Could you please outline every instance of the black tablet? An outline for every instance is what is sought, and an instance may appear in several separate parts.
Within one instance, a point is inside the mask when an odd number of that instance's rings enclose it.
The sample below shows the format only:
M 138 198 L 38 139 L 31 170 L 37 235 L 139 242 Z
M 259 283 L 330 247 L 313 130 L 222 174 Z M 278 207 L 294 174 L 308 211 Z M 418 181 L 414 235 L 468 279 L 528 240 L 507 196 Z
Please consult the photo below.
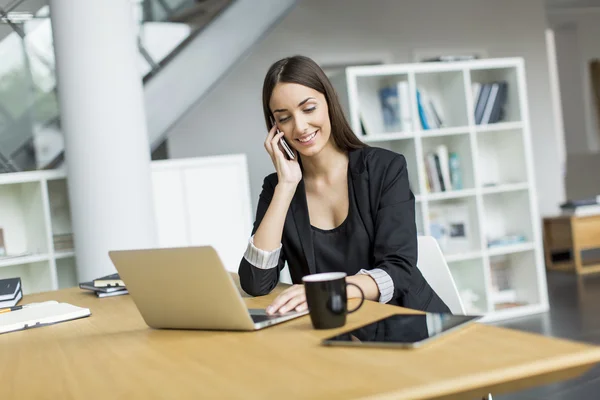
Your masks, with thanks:
M 323 340 L 322 344 L 326 345 L 349 346 L 394 347 L 415 348 L 431 342 L 448 333 L 464 327 L 481 318 L 480 316 L 469 316 L 435 313 L 427 313 L 425 314 L 396 314 Z

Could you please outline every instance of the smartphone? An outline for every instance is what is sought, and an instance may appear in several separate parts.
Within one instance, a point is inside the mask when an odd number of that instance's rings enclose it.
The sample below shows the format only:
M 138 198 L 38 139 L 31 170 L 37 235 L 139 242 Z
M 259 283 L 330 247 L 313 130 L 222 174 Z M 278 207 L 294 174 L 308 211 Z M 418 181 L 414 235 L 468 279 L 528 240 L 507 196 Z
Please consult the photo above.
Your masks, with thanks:
M 284 137 L 281 137 L 280 140 L 281 147 L 282 147 L 284 151 L 287 155 L 290 160 L 294 160 L 295 159 L 295 155 L 294 153 L 288 144 L 285 140 Z
M 295 155 L 293 151 L 289 145 L 285 140 L 283 136 L 279 140 L 280 146 L 285 154 L 286 154 L 288 159 L 290 160 L 294 160 L 295 159 Z M 275 120 L 271 117 L 271 121 L 274 126 L 275 124 Z M 277 127 L 277 132 L 279 135 L 280 131 Z

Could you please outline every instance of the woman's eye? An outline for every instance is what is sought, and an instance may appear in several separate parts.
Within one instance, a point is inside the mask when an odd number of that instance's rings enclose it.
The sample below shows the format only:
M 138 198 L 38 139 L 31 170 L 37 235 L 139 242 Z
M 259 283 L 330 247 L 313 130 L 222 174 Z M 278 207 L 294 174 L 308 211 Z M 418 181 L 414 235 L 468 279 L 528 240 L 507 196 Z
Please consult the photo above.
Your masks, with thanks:
M 303 111 L 307 112 L 311 112 L 315 110 L 317 108 L 315 107 L 310 107 L 312 108 L 308 108 Z
M 283 123 L 286 122 L 289 118 L 290 117 L 287 117 L 279 119 L 279 123 Z

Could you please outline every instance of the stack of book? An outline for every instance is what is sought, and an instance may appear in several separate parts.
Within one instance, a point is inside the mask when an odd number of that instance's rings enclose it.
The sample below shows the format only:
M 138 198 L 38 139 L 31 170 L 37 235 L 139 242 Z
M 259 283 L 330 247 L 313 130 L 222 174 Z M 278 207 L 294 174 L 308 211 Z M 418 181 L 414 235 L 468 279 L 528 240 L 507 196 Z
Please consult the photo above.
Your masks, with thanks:
M 54 248 L 57 252 L 58 251 L 72 250 L 74 248 L 73 235 L 72 233 L 68 233 L 66 234 L 57 234 L 53 235 L 53 238 Z
M 409 132 L 413 130 L 410 108 L 410 99 L 408 81 L 401 81 L 395 84 L 383 87 L 379 89 L 379 97 L 385 131 Z
M 444 127 L 444 120 L 440 106 L 434 103 L 433 99 L 425 89 L 422 88 L 417 91 L 417 106 L 422 129 L 426 130 L 433 129 L 438 129 Z
M 563 215 L 572 216 L 583 216 L 600 215 L 600 195 L 586 199 L 576 200 L 571 200 L 567 202 L 560 205 Z
M 435 151 L 426 153 L 424 162 L 426 171 L 426 178 L 427 187 L 429 192 L 439 192 L 463 189 L 463 183 L 460 160 L 458 154 L 453 152 L 449 152 L 447 146 L 442 144 L 436 147 Z
M 472 84 L 473 95 L 475 108 L 474 113 L 475 121 L 477 125 L 496 123 L 503 120 L 505 116 L 504 108 L 507 99 L 508 83 L 505 81 L 496 81 L 498 82 L 484 83 L 484 84 L 477 82 Z
M 95 293 L 99 298 L 123 295 L 128 293 L 125 283 L 121 280 L 118 273 L 94 279 L 93 281 L 80 283 L 79 285 L 80 289 L 89 290 Z
M 14 278 L 2 279 L 0 281 L 0 308 L 12 307 L 16 306 L 23 296 L 22 290 L 21 279 L 18 277 Z

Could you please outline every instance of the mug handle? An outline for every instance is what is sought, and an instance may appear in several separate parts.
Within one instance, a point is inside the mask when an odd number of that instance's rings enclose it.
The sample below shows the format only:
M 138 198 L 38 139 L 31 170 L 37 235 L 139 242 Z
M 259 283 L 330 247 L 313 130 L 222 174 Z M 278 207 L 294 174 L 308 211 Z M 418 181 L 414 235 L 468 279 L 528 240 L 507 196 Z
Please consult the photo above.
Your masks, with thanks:
M 352 310 L 348 310 L 347 312 L 348 314 L 352 313 L 356 311 L 363 305 L 365 298 L 364 292 L 362 290 L 359 286 L 353 283 L 346 283 L 346 285 L 350 285 L 354 286 L 358 289 L 361 294 L 361 300 L 358 306 Z

